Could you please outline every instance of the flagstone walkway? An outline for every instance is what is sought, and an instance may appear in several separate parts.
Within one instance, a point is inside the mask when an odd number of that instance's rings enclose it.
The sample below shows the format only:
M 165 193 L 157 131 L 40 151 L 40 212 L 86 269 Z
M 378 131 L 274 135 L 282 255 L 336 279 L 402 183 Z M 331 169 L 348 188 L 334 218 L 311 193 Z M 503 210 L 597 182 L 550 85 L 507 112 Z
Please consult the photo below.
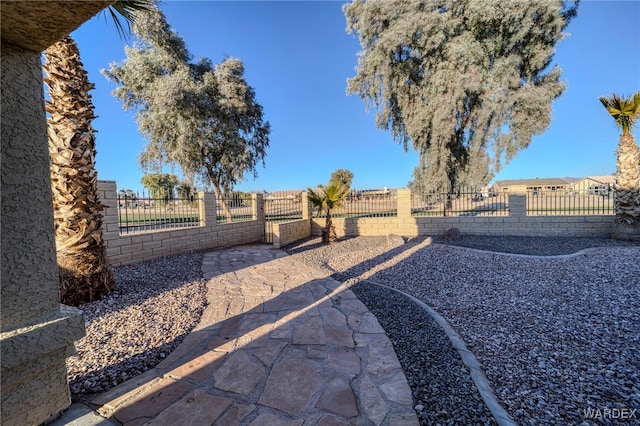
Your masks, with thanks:
M 410 390 L 391 343 L 376 319 L 351 291 L 322 272 L 308 267 L 269 245 L 246 245 L 205 253 L 203 261 L 203 273 L 208 282 L 208 305 L 199 324 L 172 353 L 155 368 L 96 397 L 86 406 L 87 415 L 75 419 L 61 418 L 62 424 L 87 425 L 91 424 L 154 425 L 362 425 L 418 425 Z

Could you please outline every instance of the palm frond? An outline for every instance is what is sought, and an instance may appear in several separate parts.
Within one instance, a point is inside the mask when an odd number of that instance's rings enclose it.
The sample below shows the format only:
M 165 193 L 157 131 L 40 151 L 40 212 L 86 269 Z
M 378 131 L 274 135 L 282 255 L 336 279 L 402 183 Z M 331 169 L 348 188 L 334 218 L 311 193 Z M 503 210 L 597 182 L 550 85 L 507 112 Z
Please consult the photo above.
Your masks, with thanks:
M 324 209 L 326 205 L 326 195 L 315 191 L 308 187 L 307 192 L 308 192 L 307 196 L 313 207 L 317 209 L 318 213 Z
M 617 125 L 621 128 L 624 134 L 628 134 L 636 123 L 640 117 L 640 90 L 634 94 L 627 97 L 622 97 L 614 93 L 609 97 L 600 97 L 599 100 L 615 121 Z
M 327 201 L 326 200 L 327 205 L 330 209 L 337 208 L 341 206 L 343 201 L 346 197 L 349 191 L 348 187 L 347 187 L 336 182 L 332 182 L 324 188 Z
M 157 2 L 153 0 L 117 0 L 107 9 L 111 16 L 118 32 L 121 38 L 127 38 L 130 33 L 131 35 L 131 24 L 137 19 L 138 13 L 151 10 Z M 124 23 L 121 20 L 123 17 Z

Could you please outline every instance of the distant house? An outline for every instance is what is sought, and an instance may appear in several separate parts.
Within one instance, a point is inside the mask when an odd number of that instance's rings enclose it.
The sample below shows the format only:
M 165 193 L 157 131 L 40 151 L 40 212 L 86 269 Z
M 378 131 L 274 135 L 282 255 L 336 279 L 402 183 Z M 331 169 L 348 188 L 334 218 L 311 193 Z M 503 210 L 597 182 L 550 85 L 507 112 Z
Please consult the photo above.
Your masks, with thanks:
M 594 195 L 608 195 L 613 188 L 615 181 L 615 176 L 611 175 L 606 176 L 589 176 L 572 183 L 569 189 L 578 193 L 588 193 Z
M 264 200 L 275 201 L 287 201 L 296 200 L 300 201 L 302 196 L 302 190 L 297 189 L 295 190 L 285 190 L 277 191 L 264 195 Z
M 536 178 L 534 179 L 502 180 L 494 182 L 494 191 L 497 193 L 521 193 L 543 191 L 566 191 L 571 183 L 568 181 L 573 178 Z
M 615 180 L 614 176 L 590 176 L 582 178 L 569 177 L 561 178 L 541 178 L 529 179 L 507 180 L 496 181 L 493 186 L 494 193 L 523 193 L 530 192 L 534 193 L 541 192 L 560 191 L 570 193 L 588 193 L 594 195 L 604 195 L 610 193 Z
M 354 195 L 359 199 L 381 199 L 390 198 L 395 195 L 396 190 L 391 190 L 385 187 L 381 189 L 378 189 L 356 190 Z
M 386 187 L 382 188 L 374 189 L 350 189 L 346 199 L 347 201 L 364 200 L 376 200 L 391 199 L 397 196 L 397 189 L 390 189 Z M 317 190 L 321 191 L 323 187 L 318 187 Z

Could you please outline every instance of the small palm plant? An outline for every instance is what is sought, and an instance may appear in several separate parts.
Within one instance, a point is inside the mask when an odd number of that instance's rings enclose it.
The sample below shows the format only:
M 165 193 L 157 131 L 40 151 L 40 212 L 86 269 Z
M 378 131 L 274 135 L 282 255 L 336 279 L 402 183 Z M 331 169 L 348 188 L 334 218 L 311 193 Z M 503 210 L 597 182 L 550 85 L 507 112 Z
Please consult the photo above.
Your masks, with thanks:
M 332 209 L 340 207 L 343 201 L 349 193 L 349 188 L 336 182 L 330 182 L 328 185 L 320 190 L 315 191 L 309 188 L 308 191 L 308 198 L 315 209 L 317 207 L 318 213 L 323 212 L 325 213 L 325 226 L 322 232 L 322 242 L 329 244 L 335 242 L 337 238 L 335 227 L 332 222 L 331 213 Z
M 632 133 L 632 129 L 640 117 L 640 91 L 628 97 L 624 98 L 614 93 L 609 97 L 599 97 L 600 101 L 615 121 L 616 125 L 622 130 L 617 150 L 617 166 L 615 186 L 616 193 L 615 204 L 615 210 L 616 216 L 613 237 L 617 239 L 640 240 L 640 150 Z

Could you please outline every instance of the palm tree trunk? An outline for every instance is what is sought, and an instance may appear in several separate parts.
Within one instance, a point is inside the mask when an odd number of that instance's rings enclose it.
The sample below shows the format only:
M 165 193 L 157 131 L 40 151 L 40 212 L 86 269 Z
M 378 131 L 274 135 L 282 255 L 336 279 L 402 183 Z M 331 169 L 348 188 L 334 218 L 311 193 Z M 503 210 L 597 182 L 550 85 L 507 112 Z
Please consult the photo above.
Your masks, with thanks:
M 334 224 L 333 226 L 330 208 L 326 210 L 325 228 L 322 233 L 322 239 L 323 243 L 331 244 L 337 241 L 337 237 Z
M 625 239 L 640 240 L 640 150 L 631 133 L 624 133 L 620 136 L 620 140 L 617 151 L 617 168 L 615 188 L 616 189 L 615 210 L 616 214 L 613 237 L 620 239 Z
M 99 201 L 95 165 L 95 131 L 91 125 L 94 109 L 89 92 L 94 86 L 89 81 L 80 59 L 78 49 L 72 38 L 67 37 L 46 49 L 44 69 L 48 75 L 44 80 L 49 89 L 50 100 L 45 104 L 48 115 L 48 133 L 57 255 L 59 270 L 60 296 L 62 303 L 76 306 L 83 303 L 99 299 L 115 289 L 115 281 L 106 254 L 106 249 L 102 237 L 102 211 L 104 207 Z

